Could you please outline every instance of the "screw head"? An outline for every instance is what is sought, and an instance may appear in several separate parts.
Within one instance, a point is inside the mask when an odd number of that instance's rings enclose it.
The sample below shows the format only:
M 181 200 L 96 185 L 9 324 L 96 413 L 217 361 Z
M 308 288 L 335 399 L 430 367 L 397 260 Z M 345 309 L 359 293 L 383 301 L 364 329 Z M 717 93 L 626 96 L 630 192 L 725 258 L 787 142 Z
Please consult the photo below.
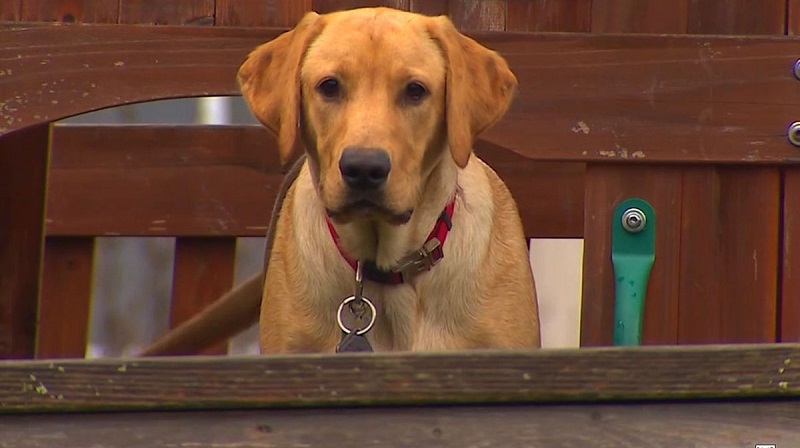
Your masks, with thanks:
M 797 147 L 800 147 L 800 122 L 793 122 L 789 127 L 787 132 L 787 136 L 790 143 Z
M 628 233 L 638 233 L 644 230 L 646 223 L 646 216 L 643 211 L 637 208 L 630 208 L 623 213 L 621 221 L 622 226 Z
M 800 59 L 798 59 L 794 62 L 793 67 L 793 73 L 796 79 L 800 80 Z

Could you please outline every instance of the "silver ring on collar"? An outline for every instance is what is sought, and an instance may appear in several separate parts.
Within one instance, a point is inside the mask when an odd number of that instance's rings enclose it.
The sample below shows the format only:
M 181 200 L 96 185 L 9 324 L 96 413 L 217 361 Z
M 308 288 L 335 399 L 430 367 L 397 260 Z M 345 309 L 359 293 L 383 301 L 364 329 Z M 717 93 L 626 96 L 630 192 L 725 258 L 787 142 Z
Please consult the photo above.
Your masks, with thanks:
M 337 322 L 342 331 L 348 334 L 352 333 L 354 331 L 356 335 L 362 335 L 368 332 L 376 322 L 377 312 L 375 305 L 367 297 L 361 297 L 361 300 L 367 304 L 371 313 L 370 322 L 363 328 L 358 330 L 353 330 L 346 327 L 343 320 L 344 306 L 356 300 L 356 296 L 350 296 L 343 301 L 339 306 L 337 313 Z

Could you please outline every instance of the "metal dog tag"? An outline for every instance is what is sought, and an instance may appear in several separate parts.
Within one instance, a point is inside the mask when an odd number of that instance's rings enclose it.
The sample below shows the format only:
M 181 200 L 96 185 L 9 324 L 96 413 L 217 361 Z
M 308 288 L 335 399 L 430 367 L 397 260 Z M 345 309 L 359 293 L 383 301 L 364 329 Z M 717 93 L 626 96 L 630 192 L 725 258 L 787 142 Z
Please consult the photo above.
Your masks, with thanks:
M 336 346 L 336 353 L 357 352 L 372 352 L 373 350 L 366 336 L 353 331 L 349 333 L 343 333 L 341 342 Z

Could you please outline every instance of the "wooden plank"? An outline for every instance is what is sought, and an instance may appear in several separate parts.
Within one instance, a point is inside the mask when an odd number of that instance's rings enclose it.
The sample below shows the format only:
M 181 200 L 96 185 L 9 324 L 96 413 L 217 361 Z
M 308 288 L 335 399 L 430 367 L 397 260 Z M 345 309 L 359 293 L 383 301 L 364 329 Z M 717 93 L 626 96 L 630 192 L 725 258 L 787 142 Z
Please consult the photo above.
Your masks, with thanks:
M 678 331 L 678 282 L 679 278 L 680 240 L 681 171 L 678 167 L 594 165 L 588 165 L 586 175 L 585 222 L 583 277 L 583 293 L 581 317 L 581 346 L 612 345 L 614 318 L 613 317 L 615 281 L 610 255 L 611 249 L 611 223 L 615 206 L 624 199 L 637 197 L 647 200 L 653 207 L 657 216 L 656 231 L 656 260 L 649 279 L 644 308 L 642 344 L 676 344 Z
M 282 179 L 273 134 L 259 126 L 113 126 L 57 125 L 53 132 L 53 150 L 47 212 L 47 231 L 49 235 L 80 236 L 95 235 L 264 236 L 272 204 Z M 531 237 L 581 237 L 583 233 L 583 164 L 537 162 L 485 142 L 478 142 L 476 150 L 505 180 L 518 203 L 527 235 Z M 96 213 L 107 208 L 114 203 L 114 213 Z
M 776 310 L 780 186 L 779 171 L 775 168 L 720 167 L 686 169 L 684 173 L 680 248 L 680 314 L 679 343 L 708 343 L 767 342 L 776 340 Z
M 448 15 L 459 30 L 464 31 L 501 31 L 505 30 L 506 24 L 507 4 L 507 0 L 450 0 L 448 3 Z
M 787 0 L 759 0 L 757 8 L 751 0 L 689 0 L 688 11 L 688 24 L 687 31 L 692 34 L 719 34 L 740 35 L 744 34 L 761 35 L 781 35 L 785 34 L 786 8 Z
M 11 21 L 17 21 L 20 19 L 21 11 L 21 0 L 8 0 L 0 4 L 0 20 Z
M 687 18 L 688 0 L 593 0 L 591 24 L 592 31 L 596 33 L 654 33 L 685 34 L 687 27 Z
M 11 134 L 0 140 L 0 359 L 33 357 L 34 351 L 37 300 L 39 295 L 39 280 L 43 242 L 44 212 L 47 172 L 49 129 L 48 125 L 38 125 Z
M 36 349 L 36 357 L 42 359 L 67 358 L 81 358 L 85 356 L 88 338 L 89 319 L 91 303 L 94 244 L 94 238 L 51 238 L 46 239 L 41 291 L 39 302 L 38 325 Z
M 170 320 L 170 328 L 174 328 L 194 316 L 216 300 L 232 287 L 236 252 L 236 238 L 177 238 L 176 242 Z M 202 351 L 204 355 L 227 354 L 227 341 Z
M 485 133 L 481 138 L 531 157 L 558 160 L 654 163 L 659 162 L 686 162 L 765 163 L 769 158 L 779 163 L 799 163 L 797 150 L 786 143 L 785 129 L 797 116 L 782 104 L 800 101 L 800 92 L 789 68 L 799 53 L 788 55 L 780 62 L 771 58 L 772 48 L 758 55 L 745 42 L 755 43 L 743 38 L 682 37 L 676 36 L 534 35 L 537 41 L 526 46 L 521 42 L 530 35 L 518 35 L 504 43 L 483 40 L 492 47 L 503 51 L 520 80 L 520 92 L 508 115 Z M 743 61 L 745 53 L 758 60 L 751 71 Z M 612 49 L 611 40 L 627 48 L 622 51 Z M 561 39 L 580 39 L 584 44 L 567 43 Z M 693 42 L 692 55 L 683 44 Z M 774 96 L 778 83 L 784 93 Z
M 787 35 L 800 35 L 800 0 L 788 0 L 788 4 L 787 6 L 788 10 L 787 17 L 788 21 L 787 26 Z
M 371 7 L 384 6 L 407 11 L 410 9 L 410 0 L 312 0 L 312 9 L 320 13 L 324 13 L 342 10 L 352 9 L 366 7 Z
M 584 208 L 585 164 L 541 161 L 525 158 L 504 148 L 479 140 L 475 147 L 476 154 L 491 166 L 505 182 L 517 204 L 526 235 L 531 238 L 582 238 L 584 229 Z
M 61 22 L 68 23 L 116 23 L 119 13 L 119 0 L 94 0 L 89 2 L 70 0 L 24 0 L 22 4 L 22 20 L 27 21 Z
M 442 15 L 447 15 L 449 0 L 410 0 L 409 9 L 411 11 L 431 16 Z
M 124 24 L 176 25 L 213 25 L 215 9 L 214 0 L 190 0 L 172 1 L 150 0 L 119 0 L 119 23 Z
M 342 446 L 377 447 L 460 447 L 474 446 L 503 448 L 525 446 L 572 448 L 594 446 L 629 448 L 646 446 L 655 448 L 692 447 L 753 447 L 755 442 L 768 442 L 781 447 L 800 446 L 800 402 L 771 402 L 689 403 L 617 405 L 557 405 L 452 407 L 286 410 L 199 412 L 169 412 L 62 415 L 31 415 L 9 416 L 0 421 L 6 448 L 42 448 L 42 441 L 58 440 L 60 448 L 92 446 L 107 448 L 131 447 L 131 441 L 142 447 L 282 446 L 327 447 L 333 441 Z
M 778 340 L 783 342 L 800 341 L 800 168 L 785 169 L 783 181 L 783 220 L 781 228 L 782 234 L 781 285 L 779 297 L 779 327 Z
M 508 116 L 484 134 L 486 140 L 530 157 L 582 161 L 590 157 L 612 161 L 723 161 L 727 163 L 798 163 L 797 151 L 786 143 L 785 126 L 795 119 L 800 93 L 788 67 L 800 52 L 800 41 L 782 38 L 742 38 L 513 33 L 474 33 L 475 37 L 505 54 L 523 86 Z M 278 30 L 222 27 L 133 27 L 96 25 L 91 27 L 64 27 L 0 28 L 0 39 L 14 44 L 0 49 L 0 56 L 10 71 L 0 78 L 0 89 L 8 98 L 0 116 L 0 132 L 105 106 L 157 98 L 211 94 L 236 94 L 234 75 L 245 54 Z
M 506 31 L 541 32 L 589 32 L 591 28 L 592 16 L 592 0 L 507 0 L 507 12 Z
M 51 166 L 52 173 L 48 203 L 48 235 L 93 235 L 264 236 L 272 204 L 283 177 L 278 160 L 274 137 L 261 126 L 228 127 L 134 126 L 130 127 L 104 126 L 79 126 L 64 128 L 56 125 Z M 97 213 L 112 206 L 115 213 Z
M 240 26 L 251 27 L 258 26 L 281 27 L 292 27 L 299 21 L 306 12 L 312 10 L 311 0 L 215 0 L 215 25 L 222 26 Z
M 190 96 L 239 94 L 235 79 L 236 71 L 247 53 L 259 44 L 277 35 L 281 30 L 268 29 L 217 27 L 159 27 L 103 25 L 74 27 L 13 24 L 0 27 L 0 41 L 9 43 L 0 48 L 0 59 L 4 64 L 3 74 L 0 78 L 3 106 L 0 110 L 0 134 L 38 123 L 52 121 L 104 107 L 156 99 Z
M 132 410 L 212 410 L 275 407 L 361 406 L 431 404 L 474 404 L 678 400 L 718 398 L 800 398 L 800 343 L 747 345 L 688 346 L 518 351 L 472 351 L 437 353 L 404 353 L 270 356 L 190 357 L 46 361 L 9 361 L 0 364 L 0 413 Z

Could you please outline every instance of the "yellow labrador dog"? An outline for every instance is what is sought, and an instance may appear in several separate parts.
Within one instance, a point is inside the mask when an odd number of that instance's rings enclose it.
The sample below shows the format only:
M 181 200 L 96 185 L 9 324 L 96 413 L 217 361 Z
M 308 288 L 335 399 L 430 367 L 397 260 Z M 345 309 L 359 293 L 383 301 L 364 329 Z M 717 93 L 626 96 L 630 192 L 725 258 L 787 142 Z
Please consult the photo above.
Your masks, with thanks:
M 175 334 L 212 339 L 230 330 L 246 328 L 260 311 L 260 345 L 262 353 L 333 352 L 344 336 L 336 317 L 344 299 L 354 294 L 355 272 L 360 263 L 364 294 L 375 305 L 375 324 L 365 336 L 376 351 L 538 347 L 540 343 L 537 300 L 520 218 L 510 192 L 492 169 L 471 152 L 475 137 L 502 117 L 516 92 L 517 80 L 502 57 L 458 32 L 447 17 L 430 17 L 384 8 L 367 8 L 321 15 L 309 12 L 294 29 L 253 50 L 237 74 L 244 98 L 259 121 L 277 134 L 281 159 L 287 164 L 301 144 L 307 154 L 280 207 L 262 290 L 261 279 L 253 279 L 191 321 L 194 333 L 180 330 L 144 352 L 153 355 L 175 352 Z

